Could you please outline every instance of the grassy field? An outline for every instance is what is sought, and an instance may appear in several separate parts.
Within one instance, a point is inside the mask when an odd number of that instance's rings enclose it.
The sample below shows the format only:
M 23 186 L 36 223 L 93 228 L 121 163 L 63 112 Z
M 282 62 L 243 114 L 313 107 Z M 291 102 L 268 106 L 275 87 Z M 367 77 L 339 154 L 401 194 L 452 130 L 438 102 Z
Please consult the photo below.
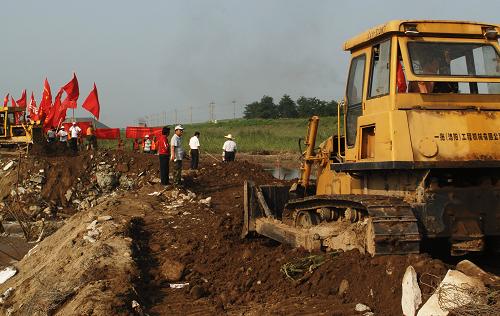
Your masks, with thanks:
M 223 120 L 216 123 L 208 123 L 185 124 L 184 141 L 185 148 L 188 148 L 188 142 L 190 137 L 197 131 L 201 133 L 200 138 L 201 150 L 216 153 L 222 152 L 222 146 L 225 140 L 224 135 L 232 134 L 237 144 L 239 152 L 254 153 L 260 153 L 266 151 L 271 153 L 294 152 L 298 152 L 298 138 L 305 138 L 307 130 L 308 119 L 302 118 L 300 119 L 247 119 Z M 337 117 L 321 117 L 318 132 L 317 144 L 323 141 L 330 136 L 336 131 L 337 121 Z M 129 150 L 132 146 L 131 140 L 125 141 L 125 148 Z M 116 142 L 108 143 L 102 142 L 103 147 L 115 146 Z

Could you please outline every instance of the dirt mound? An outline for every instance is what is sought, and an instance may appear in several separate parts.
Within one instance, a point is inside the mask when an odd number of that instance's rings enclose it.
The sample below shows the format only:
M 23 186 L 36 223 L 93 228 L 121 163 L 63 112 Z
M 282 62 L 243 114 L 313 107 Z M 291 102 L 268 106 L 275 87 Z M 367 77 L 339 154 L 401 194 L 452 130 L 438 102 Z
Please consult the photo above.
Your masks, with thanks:
M 17 266 L 19 273 L 0 288 L 2 294 L 10 286 L 15 290 L 7 302 L 2 305 L 3 313 L 11 313 L 11 315 L 51 315 L 56 314 L 67 315 L 71 314 L 86 315 L 111 315 L 128 314 L 132 313 L 129 297 L 134 297 L 131 279 L 137 278 L 137 269 L 131 253 L 132 238 L 123 238 L 130 233 L 130 223 L 139 208 L 144 209 L 148 206 L 133 200 L 115 198 L 104 202 L 88 212 L 76 214 L 58 231 L 38 244 Z M 112 218 L 101 217 L 112 214 Z M 108 211 L 112 206 L 113 212 Z

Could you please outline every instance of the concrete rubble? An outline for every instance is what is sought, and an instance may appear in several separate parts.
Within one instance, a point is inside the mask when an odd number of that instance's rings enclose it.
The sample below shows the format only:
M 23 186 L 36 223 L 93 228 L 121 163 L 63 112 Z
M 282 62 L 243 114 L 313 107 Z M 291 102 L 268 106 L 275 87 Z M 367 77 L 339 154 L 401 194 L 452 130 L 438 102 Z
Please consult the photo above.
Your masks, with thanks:
M 435 292 L 427 301 L 418 312 L 417 316 L 445 316 L 449 315 L 451 309 L 458 308 L 473 303 L 477 303 L 474 298 L 470 296 L 464 291 L 457 290 L 464 287 L 474 290 L 474 291 L 486 293 L 486 289 L 483 283 L 479 279 L 468 276 L 457 270 L 449 270 Z M 449 292 L 443 294 L 444 289 Z M 446 301 L 442 298 L 445 297 Z
M 408 266 L 403 277 L 402 284 L 402 294 L 401 303 L 404 316 L 414 316 L 422 302 L 422 298 L 421 291 L 419 287 L 417 278 L 417 274 L 415 270 L 412 266 Z

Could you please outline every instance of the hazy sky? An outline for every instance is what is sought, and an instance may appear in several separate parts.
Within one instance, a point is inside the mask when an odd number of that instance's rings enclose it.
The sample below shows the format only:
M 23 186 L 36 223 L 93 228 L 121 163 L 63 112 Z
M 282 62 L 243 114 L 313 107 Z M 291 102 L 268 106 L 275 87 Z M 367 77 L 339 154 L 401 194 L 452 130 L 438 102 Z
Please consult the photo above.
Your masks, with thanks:
M 267 95 L 273 96 L 277 102 L 283 94 L 289 94 L 295 99 L 301 95 L 329 100 L 342 98 L 349 54 L 341 50 L 343 42 L 358 33 L 392 19 L 453 19 L 477 21 L 500 24 L 500 1 L 447 1 L 400 1 L 254 0 L 250 1 L 228 0 L 100 1 L 2 0 L 0 15 L 0 46 L 2 50 L 0 62 L 0 94 L 4 95 L 9 92 L 19 99 L 22 89 L 34 92 L 39 102 L 44 78 L 48 77 L 54 96 L 60 86 L 71 79 L 73 70 L 77 73 L 80 85 L 79 107 L 96 81 L 101 104 L 101 121 L 111 126 L 122 127 L 136 123 L 138 118 L 166 113 L 168 123 L 173 123 L 176 109 L 178 122 L 189 123 L 191 106 L 194 121 L 207 121 L 209 113 L 209 102 L 215 102 L 215 116 L 220 119 L 233 117 L 233 99 L 238 107 L 236 115 L 240 116 L 244 105 Z M 89 115 L 79 109 L 76 115 Z

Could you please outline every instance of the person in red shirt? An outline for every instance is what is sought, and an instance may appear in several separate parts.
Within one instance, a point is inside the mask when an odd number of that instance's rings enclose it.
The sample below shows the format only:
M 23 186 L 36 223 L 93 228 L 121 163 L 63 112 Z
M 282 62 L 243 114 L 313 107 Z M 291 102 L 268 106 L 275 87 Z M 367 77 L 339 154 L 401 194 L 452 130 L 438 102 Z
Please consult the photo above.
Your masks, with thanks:
M 159 139 L 157 148 L 159 156 L 160 172 L 161 185 L 169 185 L 169 170 L 170 150 L 170 146 L 168 138 L 170 131 L 170 127 L 166 126 L 162 128 L 162 134 Z

